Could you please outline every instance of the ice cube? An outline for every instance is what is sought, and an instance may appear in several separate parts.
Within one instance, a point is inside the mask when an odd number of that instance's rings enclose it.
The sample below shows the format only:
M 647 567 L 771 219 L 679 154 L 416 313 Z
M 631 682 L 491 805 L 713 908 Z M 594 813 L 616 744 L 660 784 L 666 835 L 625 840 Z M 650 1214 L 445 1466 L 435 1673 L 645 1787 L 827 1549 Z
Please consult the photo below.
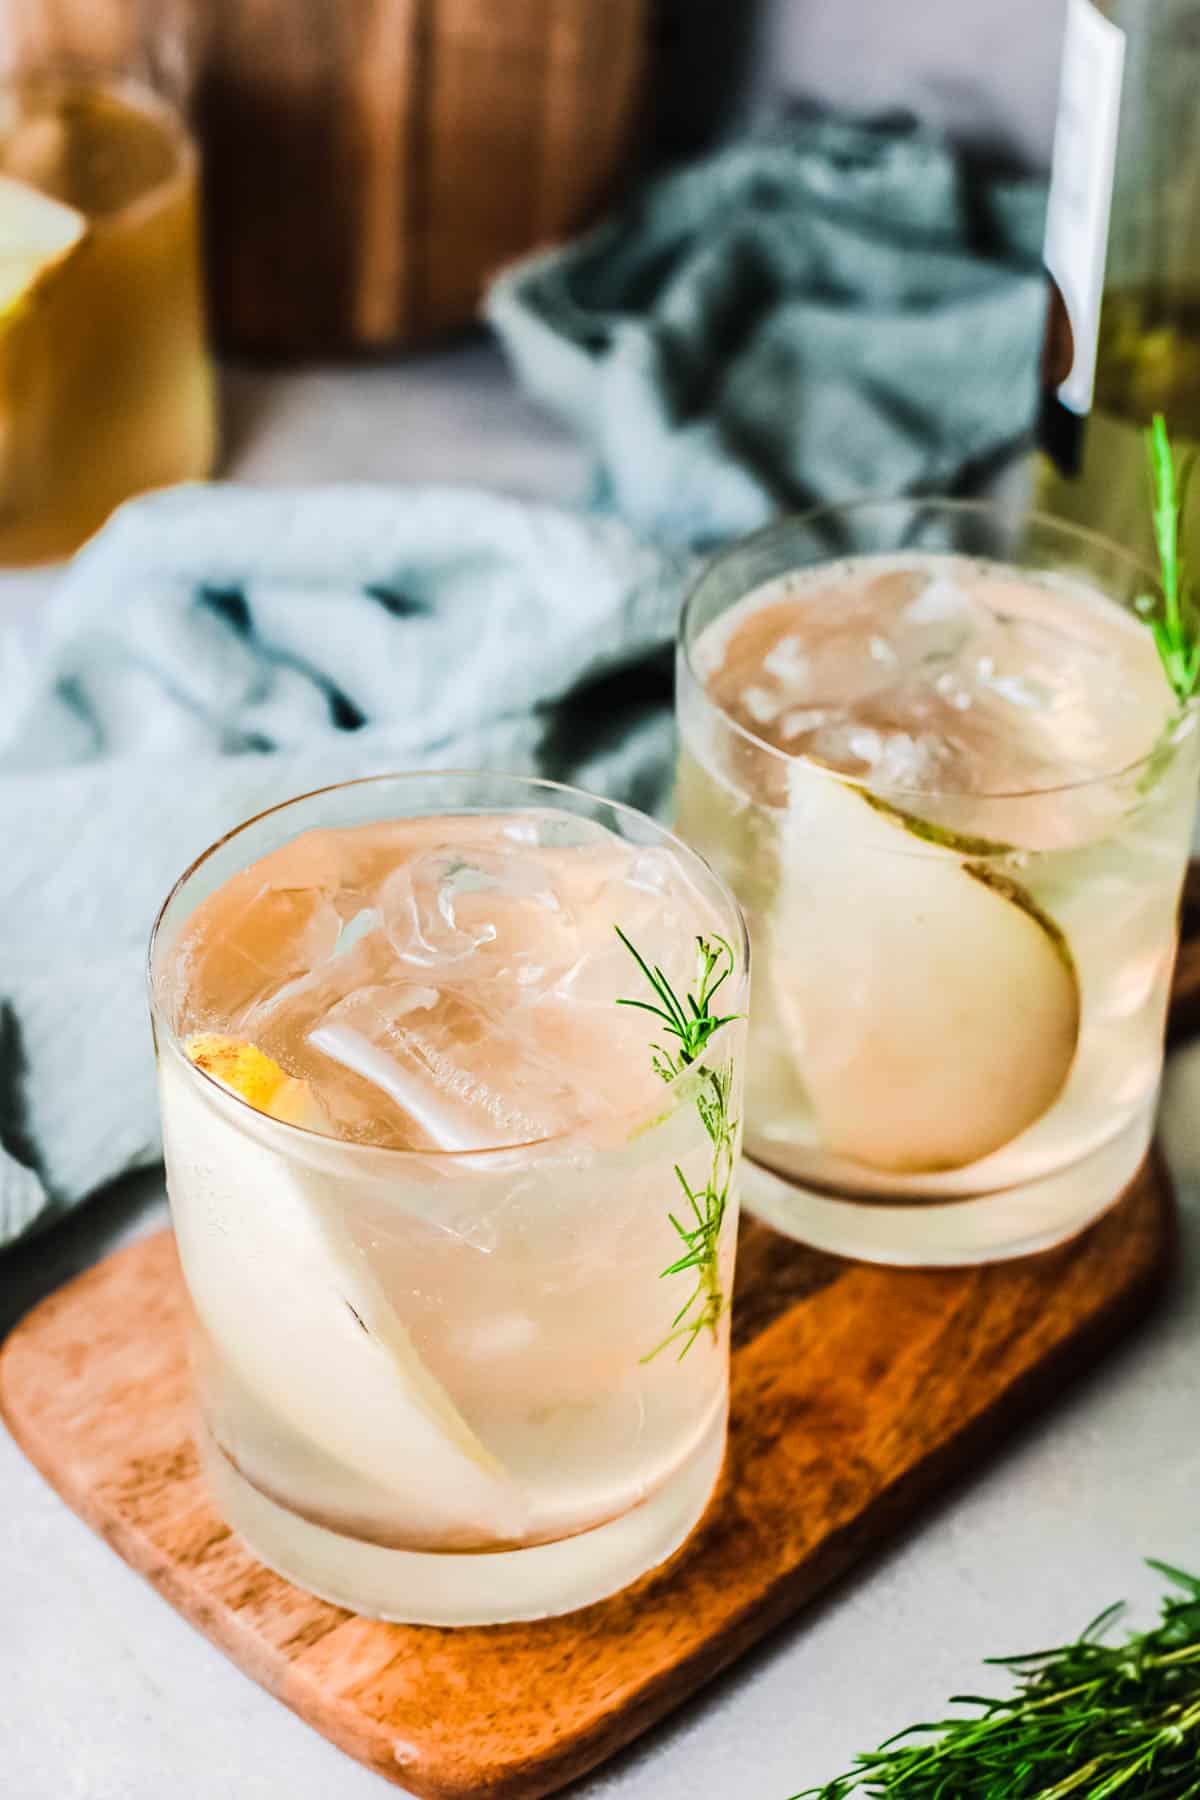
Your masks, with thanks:
M 867 727 L 851 727 L 847 733 L 847 747 L 852 756 L 874 769 L 880 760 L 883 752 L 884 740 L 879 732 Z
M 939 576 L 927 582 L 918 595 L 905 606 L 899 614 L 893 640 L 899 665 L 910 670 L 953 663 L 979 634 L 985 634 L 991 623 L 991 613 L 967 589 L 948 577 Z
M 936 678 L 933 685 L 936 693 L 953 709 L 960 712 L 968 711 L 972 704 L 972 698 L 968 689 L 964 686 L 961 674 L 954 670 L 943 670 Z
M 695 984 L 698 935 L 718 931 L 711 908 L 693 885 L 678 858 L 668 850 L 645 849 L 628 861 L 613 861 L 606 881 L 579 916 L 578 954 L 538 1005 L 544 1017 L 559 1009 L 564 1030 L 588 1045 L 589 1082 L 599 1101 L 616 1104 L 629 1098 L 648 1064 L 648 1045 L 655 1032 L 647 1015 L 616 1005 L 621 998 L 653 1002 L 654 996 L 632 953 L 616 932 L 618 927 L 650 968 L 660 968 L 680 996 Z
M 985 677 L 981 666 L 979 673 L 980 682 L 991 692 L 1010 704 L 1026 710 L 1041 710 L 1053 705 L 1053 695 L 1047 686 L 1032 677 L 1018 674 L 1008 675 L 997 675 L 989 671 Z
M 517 844 L 546 849 L 593 848 L 611 841 L 609 832 L 598 822 L 584 817 L 567 813 L 541 812 L 531 810 L 515 816 L 504 825 L 503 835 L 506 840 Z
M 812 755 L 837 767 L 842 767 L 883 789 L 914 790 L 936 783 L 944 761 L 944 747 L 940 736 L 930 732 L 913 733 L 902 729 L 872 728 L 843 721 L 817 732 L 808 747 Z
M 968 625 L 974 622 L 979 609 L 969 593 L 954 581 L 944 577 L 936 577 L 927 583 L 921 591 L 904 609 L 901 615 L 903 622 L 920 625 L 958 621 Z
M 902 730 L 885 733 L 872 773 L 882 786 L 900 790 L 914 790 L 935 785 L 944 757 L 944 749 L 941 739 L 930 733 L 913 735 Z
M 520 993 L 535 989 L 568 963 L 575 952 L 575 922 L 549 868 L 539 856 L 522 848 L 490 849 L 477 844 L 460 850 L 452 847 L 426 853 L 393 872 L 381 891 L 380 906 L 389 943 L 402 963 L 433 973 L 452 970 L 456 980 L 499 982 Z
M 451 989 L 386 983 L 357 991 L 338 1002 L 308 1036 L 310 1046 L 376 1090 L 408 1122 L 410 1147 L 454 1152 L 521 1144 L 565 1132 L 586 1121 L 586 1102 L 541 1043 L 535 1026 L 521 1015 L 502 1024 L 465 994 Z
M 333 959 L 344 957 L 381 924 L 381 915 L 375 907 L 361 907 L 352 917 L 342 922 L 337 939 L 330 954 Z
M 817 731 L 832 721 L 835 715 L 825 708 L 797 708 L 786 713 L 780 723 L 780 734 L 786 743 L 792 742 L 801 736 Z
M 762 659 L 762 670 L 778 679 L 795 697 L 808 682 L 811 672 L 810 658 L 805 654 L 799 637 L 790 635 L 780 638 Z
M 634 852 L 623 879 L 628 886 L 658 896 L 669 896 L 678 879 L 678 860 L 670 851 L 648 848 Z
M 248 1034 L 276 1054 L 288 1056 L 293 1024 L 319 1014 L 345 992 L 378 978 L 390 957 L 390 949 L 381 927 L 381 916 L 376 908 L 360 904 L 361 898 L 349 890 L 336 895 L 332 902 L 338 921 L 336 932 L 314 948 L 307 968 L 264 994 L 244 1010 L 241 1023 Z
M 742 708 L 757 724 L 768 726 L 774 723 L 783 709 L 784 703 L 783 699 L 773 695 L 760 686 L 750 686 L 743 690 L 741 701 Z
M 186 1006 L 177 1023 L 182 1031 L 219 1019 L 236 1027 L 248 1014 L 331 956 L 343 925 L 333 901 L 320 889 L 294 889 L 263 882 L 252 868 L 230 880 L 202 903 L 189 923 L 187 952 L 180 960 L 179 977 L 186 986 Z

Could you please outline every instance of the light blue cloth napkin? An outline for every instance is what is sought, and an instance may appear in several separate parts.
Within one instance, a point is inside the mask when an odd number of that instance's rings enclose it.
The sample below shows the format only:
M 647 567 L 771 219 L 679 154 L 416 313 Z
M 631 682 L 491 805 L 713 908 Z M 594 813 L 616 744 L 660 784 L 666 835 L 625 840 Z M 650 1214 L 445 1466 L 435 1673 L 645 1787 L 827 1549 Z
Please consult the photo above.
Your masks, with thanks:
M 875 493 L 948 492 L 982 473 L 1030 430 L 1036 406 L 1046 292 L 1041 260 L 1045 184 L 985 175 L 915 126 L 868 126 L 806 114 L 665 176 L 635 194 L 623 211 L 578 242 L 519 263 L 494 285 L 486 309 L 526 387 L 593 447 L 598 498 L 654 539 L 695 545 L 756 529 L 778 509 Z
M 126 506 L 72 565 L 52 603 L 47 645 L 32 668 L 22 665 L 11 644 L 0 670 L 0 1244 L 47 1220 L 110 1180 L 160 1156 L 144 978 L 147 932 L 171 882 L 218 834 L 267 805 L 345 777 L 417 767 L 486 767 L 550 774 L 653 808 L 662 800 L 670 760 L 669 645 L 683 584 L 683 560 L 644 548 L 624 526 L 465 489 L 348 487 L 276 492 L 220 485 L 172 490 Z

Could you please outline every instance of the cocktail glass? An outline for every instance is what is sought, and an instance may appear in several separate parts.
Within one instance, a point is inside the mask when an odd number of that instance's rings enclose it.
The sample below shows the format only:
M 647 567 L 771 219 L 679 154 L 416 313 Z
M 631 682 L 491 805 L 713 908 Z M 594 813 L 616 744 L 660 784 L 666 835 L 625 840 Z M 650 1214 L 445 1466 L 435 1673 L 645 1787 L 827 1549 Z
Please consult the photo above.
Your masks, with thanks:
M 756 967 L 747 1068 L 744 1201 L 778 1228 L 826 1249 L 890 1263 L 962 1263 L 1019 1255 L 1071 1237 L 1115 1202 L 1147 1153 L 1158 1089 L 1179 902 L 1195 808 L 1198 756 L 1195 704 L 1176 704 L 1144 618 L 1159 596 L 1150 572 L 1103 538 L 1036 516 L 1017 521 L 989 505 L 909 500 L 826 509 L 772 527 L 711 563 L 683 612 L 677 677 L 681 741 L 676 827 L 728 881 L 746 909 Z
M 737 904 L 697 856 L 640 813 L 552 784 L 502 775 L 386 776 L 313 793 L 254 818 L 206 852 L 173 889 L 153 933 L 150 974 L 169 1194 L 191 1312 L 201 1454 L 215 1505 L 264 1561 L 308 1589 L 368 1615 L 442 1625 L 534 1617 L 574 1609 L 622 1587 L 673 1552 L 701 1516 L 717 1478 L 725 1443 L 747 949 Z M 720 1024 L 686 1041 L 642 1005 L 661 1004 L 656 972 Z M 708 979 L 697 987 L 698 939 L 708 946 Z

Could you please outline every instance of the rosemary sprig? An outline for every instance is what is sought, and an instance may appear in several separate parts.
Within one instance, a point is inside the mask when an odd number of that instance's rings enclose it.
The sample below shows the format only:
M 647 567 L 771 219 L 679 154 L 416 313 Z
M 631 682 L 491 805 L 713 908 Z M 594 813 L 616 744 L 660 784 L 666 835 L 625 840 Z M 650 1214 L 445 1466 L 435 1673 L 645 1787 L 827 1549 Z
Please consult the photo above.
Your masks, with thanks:
M 1182 524 L 1187 493 L 1195 463 L 1194 455 L 1188 458 L 1177 473 L 1164 417 L 1157 412 L 1145 435 L 1150 469 L 1153 524 L 1163 592 L 1162 607 L 1146 595 L 1137 604 L 1150 626 L 1163 668 L 1181 707 L 1195 695 L 1200 679 L 1200 630 L 1182 543 Z
M 710 1068 L 699 1060 L 714 1033 L 739 1015 L 720 1015 L 713 1011 L 713 999 L 734 970 L 733 949 L 722 939 L 697 937 L 698 965 L 696 988 L 680 1000 L 660 966 L 651 968 L 618 925 L 615 932 L 636 962 L 655 996 L 654 1001 L 621 998 L 616 1003 L 652 1013 L 676 1042 L 674 1048 L 656 1042 L 649 1046 L 653 1068 L 666 1083 L 675 1079 L 685 1069 L 695 1066 L 700 1082 L 696 1106 L 713 1149 L 706 1186 L 694 1189 L 678 1164 L 674 1171 L 689 1208 L 682 1219 L 673 1212 L 667 1216 L 684 1247 L 682 1255 L 661 1272 L 663 1277 L 694 1272 L 696 1284 L 673 1320 L 668 1336 L 642 1360 L 649 1361 L 669 1345 L 679 1342 L 681 1359 L 707 1328 L 715 1339 L 726 1302 L 720 1283 L 719 1248 L 733 1171 L 736 1125 L 730 1115 L 732 1070 Z
M 1073 1644 L 1020 1656 L 990 1659 L 1018 1677 L 1018 1692 L 1007 1700 L 958 1695 L 950 1704 L 975 1709 L 973 1714 L 907 1728 L 870 1754 L 860 1756 L 853 1771 L 794 1800 L 964 1800 L 1196 1800 L 1200 1795 L 1200 1579 L 1164 1563 L 1149 1563 L 1177 1591 L 1164 1597 L 1159 1624 L 1116 1645 L 1100 1641 L 1122 1611 L 1118 1604 L 1102 1613 Z

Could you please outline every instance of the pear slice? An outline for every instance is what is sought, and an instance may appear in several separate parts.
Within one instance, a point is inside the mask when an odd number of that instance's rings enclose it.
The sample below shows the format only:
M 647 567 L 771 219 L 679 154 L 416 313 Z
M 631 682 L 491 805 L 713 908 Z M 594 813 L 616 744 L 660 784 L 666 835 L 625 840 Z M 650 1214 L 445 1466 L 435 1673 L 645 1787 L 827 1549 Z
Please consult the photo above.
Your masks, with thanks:
M 344 1223 L 345 1190 L 335 1174 L 308 1167 L 224 1116 L 221 1108 L 167 1051 L 160 1063 L 164 1139 L 174 1222 L 188 1288 L 199 1319 L 245 1390 L 328 1456 L 395 1498 L 394 1529 L 413 1544 L 476 1546 L 519 1539 L 527 1525 L 528 1503 L 426 1366 Z M 292 1122 L 316 1123 L 318 1103 L 259 1050 L 208 1034 L 188 1046 L 211 1074 L 232 1088 L 234 1075 L 244 1078 L 251 1103 L 268 1112 L 276 1101 Z
M 1061 1094 L 1073 1062 L 1080 1027 L 1080 980 L 1062 931 L 1017 883 L 836 775 L 804 759 L 795 759 L 779 867 L 780 888 L 769 914 L 768 980 L 826 1148 L 869 1167 L 895 1173 L 930 1173 L 961 1168 L 1003 1147 L 1041 1117 Z
M 75 248 L 87 231 L 86 218 L 77 210 L 8 175 L 0 173 L 0 323 L 29 299 L 44 276 Z

